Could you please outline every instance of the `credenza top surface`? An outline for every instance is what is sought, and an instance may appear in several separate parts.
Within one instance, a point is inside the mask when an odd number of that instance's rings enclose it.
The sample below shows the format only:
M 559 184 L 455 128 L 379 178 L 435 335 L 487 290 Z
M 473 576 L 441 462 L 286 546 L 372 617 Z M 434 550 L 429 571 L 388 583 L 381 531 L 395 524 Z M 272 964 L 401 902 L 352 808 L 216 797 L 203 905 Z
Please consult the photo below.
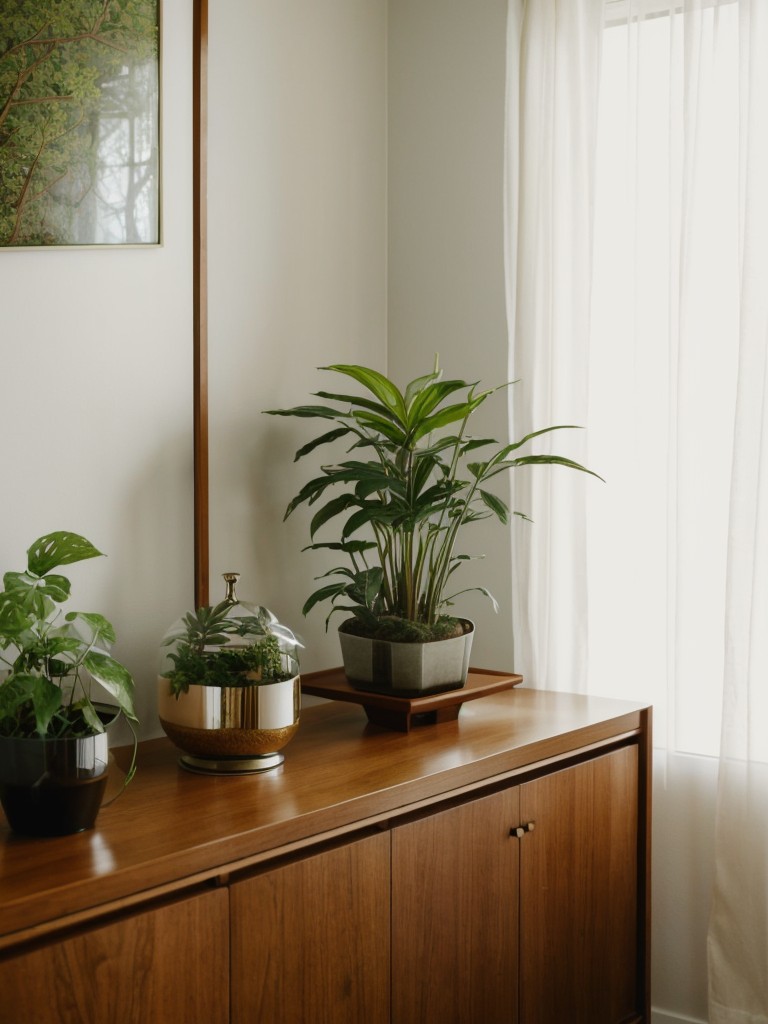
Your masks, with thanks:
M 647 727 L 646 705 L 614 700 L 519 687 L 466 703 L 457 720 L 417 727 L 404 734 L 369 725 L 362 707 L 334 701 L 303 709 L 298 734 L 284 750 L 285 764 L 268 773 L 228 777 L 194 775 L 177 766 L 179 751 L 165 738 L 140 743 L 137 775 L 120 799 L 100 812 L 94 829 L 76 835 L 49 839 L 26 839 L 11 834 L 0 815 L 0 937 L 153 890 L 178 885 L 247 863 L 273 851 L 302 847 L 317 837 L 376 821 L 546 760 Z

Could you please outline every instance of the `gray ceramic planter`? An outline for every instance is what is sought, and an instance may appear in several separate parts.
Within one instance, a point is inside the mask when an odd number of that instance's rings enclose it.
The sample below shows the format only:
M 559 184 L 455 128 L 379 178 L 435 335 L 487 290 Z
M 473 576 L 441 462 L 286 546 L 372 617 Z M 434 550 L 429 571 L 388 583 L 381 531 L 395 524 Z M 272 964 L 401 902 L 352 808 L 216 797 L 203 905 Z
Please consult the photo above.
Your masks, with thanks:
M 468 620 L 461 620 L 468 629 L 462 636 L 426 643 L 407 643 L 375 640 L 339 631 L 339 636 L 345 673 L 350 684 L 357 689 L 412 698 L 462 688 L 466 681 L 475 625 Z

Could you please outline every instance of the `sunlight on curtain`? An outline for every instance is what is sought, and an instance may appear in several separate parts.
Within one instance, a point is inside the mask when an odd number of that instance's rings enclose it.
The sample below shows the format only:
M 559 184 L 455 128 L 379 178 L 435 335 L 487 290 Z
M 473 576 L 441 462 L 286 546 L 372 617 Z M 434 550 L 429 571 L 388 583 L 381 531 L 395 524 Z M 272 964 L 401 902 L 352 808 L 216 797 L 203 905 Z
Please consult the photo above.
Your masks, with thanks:
M 768 763 L 768 611 L 768 4 L 763 0 L 742 0 L 740 5 L 739 96 L 740 150 L 739 229 L 740 288 L 739 367 L 731 493 L 726 608 L 726 646 L 722 737 L 716 841 L 716 880 L 709 936 L 710 1024 L 766 1024 L 768 1020 Z
M 602 0 L 511 0 L 508 21 L 507 126 L 505 180 L 505 236 L 508 321 L 510 325 L 510 379 L 520 379 L 510 391 L 513 436 L 518 437 L 549 425 L 586 423 L 592 203 L 596 120 L 602 26 Z M 512 528 L 513 626 L 516 668 L 530 684 L 555 690 L 586 690 L 585 509 L 584 490 L 604 488 L 596 479 L 561 469 L 518 470 L 512 477 L 513 508 L 533 517 L 534 525 L 516 520 Z M 552 452 L 585 462 L 584 432 L 561 431 L 542 439 L 535 451 Z
M 708 942 L 710 1024 L 768 1024 L 768 0 L 608 0 L 603 11 L 589 0 L 509 0 L 505 236 L 510 336 L 514 435 L 557 421 L 585 424 L 588 448 L 565 451 L 607 477 L 606 486 L 545 473 L 514 477 L 514 507 L 541 522 L 513 526 L 515 664 L 531 684 L 653 701 L 658 744 L 671 751 L 720 756 L 714 892 Z
M 598 692 L 646 698 L 654 702 L 656 743 L 672 750 L 717 754 L 719 745 L 729 488 L 738 349 L 738 6 L 689 5 L 684 14 L 672 7 L 662 16 L 657 2 L 654 17 L 635 17 L 636 5 L 625 8 L 631 19 L 607 28 L 604 37 L 598 140 L 588 456 L 609 482 L 603 493 L 588 493 L 590 640 L 590 686 Z
M 657 743 L 669 750 L 720 755 L 715 884 L 708 945 L 711 1024 L 766 1024 L 768 1018 L 768 411 L 766 404 L 768 333 L 768 4 L 763 0 L 690 0 L 674 6 L 651 0 L 607 5 L 610 26 L 604 32 L 596 167 L 592 320 L 589 376 L 588 461 L 609 480 L 604 492 L 587 492 L 589 685 L 593 691 L 653 700 Z

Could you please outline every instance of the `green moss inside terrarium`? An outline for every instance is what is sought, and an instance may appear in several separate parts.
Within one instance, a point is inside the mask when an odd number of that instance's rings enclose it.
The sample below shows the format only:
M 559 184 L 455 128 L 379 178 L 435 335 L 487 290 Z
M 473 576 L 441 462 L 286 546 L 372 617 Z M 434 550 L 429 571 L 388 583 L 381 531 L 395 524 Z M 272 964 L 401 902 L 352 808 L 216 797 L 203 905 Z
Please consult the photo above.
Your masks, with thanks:
M 168 674 L 172 692 L 177 695 L 188 690 L 190 685 L 202 685 L 224 687 L 230 686 L 257 685 L 261 681 L 278 681 L 291 678 L 292 672 L 284 670 L 285 657 L 275 636 L 269 635 L 255 644 L 248 646 L 222 647 L 215 651 L 199 651 L 192 646 L 180 644 L 176 652 L 169 655 L 174 667 Z M 247 678 L 249 673 L 259 675 L 260 679 Z

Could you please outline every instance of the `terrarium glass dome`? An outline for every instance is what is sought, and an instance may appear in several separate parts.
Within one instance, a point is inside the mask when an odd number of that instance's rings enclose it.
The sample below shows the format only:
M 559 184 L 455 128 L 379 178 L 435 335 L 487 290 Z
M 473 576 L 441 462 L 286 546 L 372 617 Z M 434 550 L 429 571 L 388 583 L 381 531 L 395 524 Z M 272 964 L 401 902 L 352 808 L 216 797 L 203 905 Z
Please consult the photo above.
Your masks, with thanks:
M 239 601 L 235 592 L 237 573 L 225 573 L 226 592 L 223 602 L 188 612 L 170 627 L 162 640 L 158 684 L 159 720 L 170 739 L 184 752 L 179 762 L 189 770 L 219 774 L 246 773 L 275 767 L 285 760 L 280 752 L 298 729 L 300 698 L 298 649 L 301 645 L 293 633 L 266 607 Z
M 298 670 L 298 648 L 302 646 L 291 630 L 280 623 L 275 615 L 266 607 L 240 601 L 235 592 L 238 573 L 225 573 L 226 595 L 220 604 L 189 611 L 168 629 L 162 640 L 159 674 L 175 681 L 174 690 L 183 687 L 184 672 L 192 667 L 192 658 L 185 658 L 188 651 L 200 658 L 200 669 L 207 667 L 207 675 L 217 665 L 216 659 L 206 656 L 224 653 L 229 664 L 226 673 L 220 673 L 219 685 L 239 685 L 238 674 L 244 671 L 260 670 L 270 678 L 295 675 Z M 246 655 L 259 647 L 261 654 Z M 203 678 L 195 678 L 195 682 L 201 683 Z M 268 665 L 260 664 L 266 658 Z

